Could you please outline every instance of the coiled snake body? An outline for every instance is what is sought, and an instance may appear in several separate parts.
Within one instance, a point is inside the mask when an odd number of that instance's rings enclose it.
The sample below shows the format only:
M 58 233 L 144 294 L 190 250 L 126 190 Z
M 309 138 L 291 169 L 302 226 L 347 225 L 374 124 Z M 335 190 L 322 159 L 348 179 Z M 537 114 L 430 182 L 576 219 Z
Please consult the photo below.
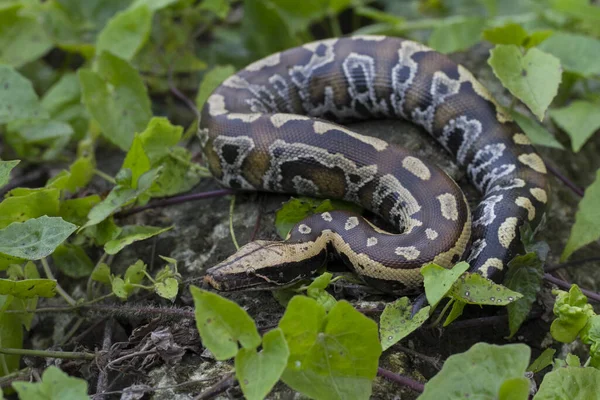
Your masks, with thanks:
M 469 71 L 443 55 L 413 41 L 381 36 L 360 36 L 318 41 L 272 55 L 254 63 L 227 79 L 212 93 L 202 111 L 199 133 L 210 171 L 224 186 L 350 200 L 383 217 L 402 233 L 396 234 L 381 230 L 359 216 L 343 211 L 326 212 L 308 217 L 293 228 L 288 238 L 282 242 L 257 241 L 244 246 L 236 253 L 207 272 L 206 281 L 217 289 L 226 290 L 287 284 L 315 273 L 330 253 L 334 253 L 369 284 L 387 291 L 411 291 L 421 285 L 420 267 L 431 261 L 448 268 L 461 259 L 470 242 L 467 260 L 473 270 L 497 280 L 521 247 L 519 229 L 527 220 L 535 226 L 544 211 L 547 199 L 546 167 L 526 136 Z M 443 171 L 403 149 L 376 138 L 360 135 L 336 123 L 382 118 L 403 118 L 423 127 L 451 154 L 483 196 L 472 214 L 461 190 Z

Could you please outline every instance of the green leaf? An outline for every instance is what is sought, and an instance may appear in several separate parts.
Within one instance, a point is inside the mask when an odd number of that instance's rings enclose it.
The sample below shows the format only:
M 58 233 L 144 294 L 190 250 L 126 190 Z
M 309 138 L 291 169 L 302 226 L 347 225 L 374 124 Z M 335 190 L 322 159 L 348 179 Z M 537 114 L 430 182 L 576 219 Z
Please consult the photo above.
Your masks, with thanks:
M 79 77 L 82 90 L 82 99 L 89 113 L 96 119 L 102 130 L 104 136 L 123 150 L 128 150 L 136 132 L 141 132 L 146 126 L 152 115 L 150 102 L 146 88 L 138 72 L 125 61 L 105 51 L 97 59 L 97 72 L 83 68 L 78 70 Z
M 97 195 L 91 195 L 89 196 L 61 201 L 60 203 L 59 216 L 61 217 L 66 221 L 82 227 L 86 222 L 89 211 L 97 204 L 101 201 L 100 197 Z
M 514 111 L 510 113 L 512 117 L 531 141 L 533 144 L 560 149 L 564 149 L 563 145 L 555 139 L 555 137 L 536 121 L 518 112 Z
M 51 179 L 46 186 L 68 191 L 75 194 L 80 188 L 86 187 L 94 176 L 95 162 L 91 157 L 80 157 L 71 165 L 68 172 L 64 171 Z
M 523 44 L 523 46 L 527 49 L 537 46 L 544 41 L 554 34 L 554 30 L 539 30 L 541 31 L 536 31 L 530 34 Z
M 221 19 L 225 19 L 229 13 L 230 5 L 228 0 L 205 0 L 200 4 L 199 9 L 209 11 L 215 14 Z
M 153 12 L 145 4 L 135 7 L 131 7 L 116 14 L 111 19 L 100 33 L 97 40 L 96 49 L 97 55 L 105 51 L 109 52 L 124 60 L 130 61 L 141 48 L 147 40 L 150 34 Z
M 18 68 L 41 57 L 52 48 L 52 42 L 48 37 L 43 28 L 38 22 L 35 17 L 22 12 L 23 8 L 16 4 L 0 9 L 0 63 L 9 65 Z
M 573 284 L 568 292 L 562 291 L 552 291 L 557 295 L 553 309 L 554 314 L 558 317 L 551 323 L 550 332 L 554 339 L 560 342 L 567 343 L 574 341 L 582 330 L 587 324 L 590 317 L 594 316 L 595 314 L 591 305 L 587 303 L 587 298 L 581 291 L 577 285 Z
M 70 137 L 74 132 L 72 127 L 68 124 L 64 122 L 52 120 L 40 120 L 36 121 L 19 121 L 9 126 L 8 129 L 13 132 L 17 132 L 20 137 L 26 144 L 42 143 L 49 140 Z
M 590 367 L 586 368 L 574 367 L 570 367 L 560 368 L 550 372 L 545 375 L 537 393 L 534 397 L 534 400 L 560 400 L 564 399 L 575 400 L 583 400 L 596 399 L 600 390 L 600 370 Z
M 515 23 L 507 23 L 506 25 L 491 28 L 484 30 L 483 35 L 482 35 L 484 39 L 494 44 L 514 45 L 521 46 L 528 37 L 527 31 L 520 25 Z
M 547 367 L 552 365 L 553 361 L 554 353 L 555 355 L 556 350 L 552 348 L 546 348 L 540 355 L 526 370 L 530 372 L 536 373 L 541 371 Z
M 451 310 L 443 324 L 444 328 L 450 324 L 455 320 L 462 315 L 464 308 L 467 303 L 463 301 L 459 300 L 454 300 Z
M 445 24 L 436 27 L 429 38 L 428 45 L 441 53 L 450 53 L 465 50 L 479 42 L 482 29 L 484 25 L 484 19 L 477 17 L 466 17 L 458 21 Z
M 55 289 L 57 284 L 55 280 L 45 279 L 28 279 L 15 281 L 7 279 L 0 279 L 0 295 L 11 295 L 17 298 L 31 298 L 37 296 L 49 298 L 56 295 Z
M 421 326 L 429 317 L 430 305 L 419 310 L 417 314 L 411 318 L 412 306 L 408 297 L 403 297 L 391 303 L 387 304 L 381 316 L 380 323 L 380 332 L 381 344 L 384 351 L 410 334 Z
M 0 228 L 4 228 L 14 222 L 21 222 L 46 215 L 53 216 L 57 215 L 59 211 L 59 203 L 60 191 L 54 188 L 42 189 L 30 189 L 18 188 L 8 193 L 7 197 L 0 204 Z
M 600 74 L 600 63 L 598 63 L 597 54 L 600 54 L 600 40 L 586 36 L 563 32 L 558 32 L 540 44 L 539 48 L 544 51 L 557 57 L 560 61 L 562 66 L 565 70 L 579 74 L 585 77 Z
M 111 280 L 110 267 L 104 263 L 99 263 L 94 269 L 91 274 L 91 279 L 98 282 L 108 285 L 111 285 Z
M 56 399 L 67 400 L 86 400 L 89 398 L 87 394 L 88 386 L 87 382 L 83 379 L 71 377 L 55 366 L 50 366 L 44 371 L 41 382 L 34 383 L 24 382 L 13 382 L 12 385 L 19 395 L 20 399 L 35 400 L 52 400 Z
M 7 309 L 13 309 L 10 303 L 13 302 L 7 300 L 10 296 L 0 296 L 0 347 L 21 349 L 23 346 L 23 329 L 18 314 L 7 314 L 3 312 Z M 0 354 L 0 365 L 6 365 L 9 371 L 5 371 L 4 368 L 0 368 L 0 377 L 18 370 L 20 366 L 20 355 L 8 355 Z
M 504 306 L 523 297 L 521 294 L 511 290 L 488 279 L 476 273 L 466 273 L 459 278 L 453 286 L 450 295 L 454 298 L 465 302 L 468 304 L 491 305 Z
M 440 300 L 450 291 L 453 285 L 463 273 L 467 271 L 469 267 L 468 263 L 464 262 L 460 262 L 451 269 L 447 269 L 432 263 L 421 268 L 421 273 L 424 278 L 424 283 L 425 293 L 430 306 L 435 307 Z
M 285 338 L 281 329 L 274 329 L 265 334 L 263 338 L 262 351 L 257 353 L 255 349 L 247 349 L 243 348 L 239 350 L 235 358 L 235 364 L 236 376 L 246 400 L 263 400 L 279 379 L 287 364 L 289 354 L 289 350 Z
M 536 253 L 531 252 L 525 255 L 519 255 L 509 262 L 508 267 L 508 271 L 503 283 L 508 288 L 523 295 L 523 297 L 507 305 L 509 319 L 510 337 L 513 337 L 521 325 L 526 319 L 536 299 L 537 294 L 540 290 L 544 271 L 542 262 L 539 258 Z
M 49 255 L 76 230 L 76 226 L 63 220 L 61 217 L 51 217 L 43 216 L 38 218 L 28 220 L 24 222 L 16 222 L 3 229 L 0 230 L 0 253 L 29 260 L 37 260 Z
M 525 377 L 516 377 L 505 380 L 500 389 L 498 395 L 498 399 L 500 400 L 529 399 L 530 387 L 530 381 Z
M 205 73 L 199 88 L 195 102 L 199 110 L 202 110 L 204 104 L 212 92 L 227 78 L 236 72 L 236 68 L 230 65 L 226 65 L 224 66 L 217 66 Z
M 484 343 L 476 343 L 468 351 L 448 357 L 443 366 L 442 370 L 425 384 L 425 390 L 418 400 L 459 399 L 490 399 L 499 398 L 500 393 L 506 393 L 507 388 L 503 385 L 517 386 L 520 388 L 520 384 L 515 385 L 513 379 L 523 378 L 530 358 L 530 350 L 528 346 L 523 344 L 512 344 L 501 346 Z M 529 394 L 520 391 L 512 397 L 503 397 L 504 399 L 519 400 L 526 400 Z
M 6 65 L 0 65 L 0 124 L 5 124 L 12 121 L 30 119 L 36 119 L 48 117 L 46 112 L 42 109 L 37 96 L 32 86 L 31 82 L 17 72 L 13 67 Z
M 524 56 L 516 45 L 497 45 L 492 51 L 488 62 L 495 74 L 506 88 L 515 96 L 525 103 L 536 116 L 542 121 L 545 111 L 557 93 L 561 78 L 560 62 L 557 58 L 536 48 L 529 49 Z
M 142 141 L 139 135 L 136 134 L 122 165 L 120 169 L 130 169 L 132 174 L 131 181 L 137 183 L 138 178 L 151 169 L 150 161 L 145 152 Z M 134 184 L 132 188 L 136 189 L 136 184 Z
M 361 211 L 360 207 L 352 203 L 336 200 L 324 200 L 304 197 L 292 198 L 283 204 L 281 208 L 276 212 L 275 225 L 278 233 L 280 237 L 285 238 L 294 226 L 305 218 L 313 214 L 336 210 L 346 210 L 358 213 Z
M 52 254 L 52 258 L 55 266 L 66 275 L 75 279 L 80 278 L 88 277 L 95 267 L 93 263 L 82 247 L 69 244 L 63 244 L 58 246 Z
M 238 352 L 238 341 L 244 349 L 256 349 L 261 343 L 261 338 L 252 319 L 247 312 L 235 303 L 216 294 L 191 286 L 190 290 L 194 300 L 196 323 L 203 345 L 212 352 L 217 360 L 225 360 L 234 357 Z
M 10 178 L 10 174 L 11 170 L 19 164 L 20 160 L 4 161 L 0 160 L 0 189 L 4 186 L 9 182 Z
M 337 301 L 334 296 L 333 296 L 325 290 L 331 282 L 332 274 L 327 271 L 313 280 L 307 289 L 307 296 L 315 300 L 324 307 L 327 312 L 331 310 Z
M 175 278 L 168 278 L 163 281 L 158 282 L 154 285 L 154 289 L 157 294 L 161 297 L 165 298 L 169 300 L 174 301 L 178 293 L 179 283 Z
M 583 343 L 590 345 L 590 356 L 589 365 L 596 368 L 600 368 L 600 315 L 594 315 L 589 318 L 588 322 L 584 328 L 580 333 L 581 339 Z
M 577 100 L 565 107 L 557 109 L 550 110 L 549 114 L 553 121 L 561 127 L 561 129 L 567 133 L 571 139 L 573 152 L 578 152 L 586 141 L 597 131 L 600 129 L 600 113 L 597 112 L 600 108 L 600 104 L 593 103 L 588 101 Z
M 313 398 L 326 399 L 368 399 L 371 393 L 372 381 L 376 374 L 381 348 L 378 340 L 377 326 L 374 322 L 357 311 L 348 303 L 344 301 L 337 302 L 327 316 L 323 307 L 314 300 L 303 296 L 296 296 L 289 303 L 284 315 L 280 321 L 279 326 L 284 333 L 290 350 L 287 367 L 282 377 L 283 381 L 293 389 Z
M 163 117 L 153 117 L 148 124 L 145 130 L 141 133 L 139 135 L 145 153 L 153 165 L 169 154 L 169 148 L 173 147 L 181 140 L 183 129 L 181 126 L 172 125 L 168 119 Z
M 132 284 L 136 285 L 142 282 L 146 275 L 146 264 L 141 260 L 137 260 L 136 262 L 128 267 L 125 273 L 124 278 L 125 282 L 129 285 Z
M 190 151 L 183 147 L 175 146 L 170 149 L 169 154 L 154 164 L 153 167 L 161 167 L 161 173 L 154 183 L 148 193 L 151 197 L 158 197 L 171 196 L 189 191 L 198 184 L 202 176 L 198 170 L 198 166 L 192 159 L 192 155 Z
M 88 221 L 81 229 L 98 224 L 106 219 L 125 205 L 135 200 L 149 189 L 156 178 L 158 171 L 155 169 L 147 172 L 138 178 L 137 189 L 134 189 L 128 186 L 119 185 L 115 186 L 104 200 L 93 207 L 88 214 Z
M 114 294 L 119 298 L 123 300 L 127 299 L 129 294 L 125 287 L 125 282 L 122 278 L 118 277 L 116 277 L 111 280 L 111 286 L 113 294 Z
M 118 238 L 110 241 L 105 244 L 104 249 L 106 253 L 111 255 L 117 253 L 127 246 L 137 241 L 141 241 L 160 234 L 173 228 L 172 226 L 165 228 L 137 225 L 124 226 Z
M 600 168 L 596 173 L 596 178 L 594 182 L 586 188 L 584 196 L 579 203 L 577 212 L 575 218 L 575 223 L 571 229 L 569 238 L 561 256 L 561 261 L 564 261 L 570 257 L 572 253 L 584 246 L 597 240 L 600 238 L 600 208 L 597 206 L 600 201 Z

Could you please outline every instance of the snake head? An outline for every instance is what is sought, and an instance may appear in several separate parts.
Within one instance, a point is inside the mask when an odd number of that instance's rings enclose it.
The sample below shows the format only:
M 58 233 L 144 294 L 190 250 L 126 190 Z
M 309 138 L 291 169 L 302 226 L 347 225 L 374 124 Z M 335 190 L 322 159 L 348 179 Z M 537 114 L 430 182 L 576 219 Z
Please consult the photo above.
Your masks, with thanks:
M 290 285 L 313 275 L 324 265 L 327 258 L 327 251 L 326 246 L 318 246 L 314 242 L 296 243 L 259 240 L 252 242 L 242 247 L 234 254 L 215 266 L 207 270 L 204 281 L 214 288 L 220 291 L 230 291 L 254 289 L 274 289 Z

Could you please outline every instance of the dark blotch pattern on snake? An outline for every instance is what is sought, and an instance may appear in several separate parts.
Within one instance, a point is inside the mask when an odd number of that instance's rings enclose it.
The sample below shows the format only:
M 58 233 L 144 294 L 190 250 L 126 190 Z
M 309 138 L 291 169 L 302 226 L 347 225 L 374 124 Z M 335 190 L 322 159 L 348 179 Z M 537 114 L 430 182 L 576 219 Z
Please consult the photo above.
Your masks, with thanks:
M 234 188 L 290 193 L 349 200 L 380 215 L 400 231 L 399 235 L 382 231 L 361 217 L 347 212 L 337 211 L 314 215 L 297 224 L 284 242 L 257 241 L 249 244 L 220 264 L 208 270 L 206 280 L 216 288 L 224 290 L 287 284 L 314 274 L 332 252 L 367 282 L 384 290 L 415 290 L 421 283 L 420 267 L 432 261 L 448 268 L 464 257 L 471 265 L 471 270 L 498 280 L 512 258 L 522 249 L 519 228 L 526 222 L 536 225 L 543 214 L 548 197 L 545 165 L 524 134 L 470 72 L 447 57 L 416 42 L 381 36 L 362 36 L 318 41 L 272 55 L 254 63 L 227 79 L 212 93 L 202 111 L 199 134 L 211 173 L 224 185 Z M 423 127 L 452 155 L 484 197 L 471 215 L 465 197 L 456 183 L 437 167 L 403 149 L 376 138 L 361 135 L 337 124 L 358 120 L 403 118 Z

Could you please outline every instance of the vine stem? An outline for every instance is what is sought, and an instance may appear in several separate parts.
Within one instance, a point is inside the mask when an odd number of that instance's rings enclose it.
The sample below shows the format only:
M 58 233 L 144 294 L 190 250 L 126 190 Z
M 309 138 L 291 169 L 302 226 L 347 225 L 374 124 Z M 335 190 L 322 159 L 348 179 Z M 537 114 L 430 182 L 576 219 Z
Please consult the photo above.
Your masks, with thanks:
M 233 218 L 235 203 L 236 196 L 234 194 L 231 198 L 230 204 L 229 215 L 229 225 L 230 235 L 232 239 L 233 243 L 236 248 L 238 251 L 240 247 L 237 241 L 234 230 L 233 225 Z
M 94 173 L 103 179 L 114 185 L 116 185 L 116 181 L 113 177 L 102 171 L 95 168 Z
M 14 355 L 39 357 L 46 358 L 56 358 L 78 360 L 94 360 L 96 357 L 96 355 L 92 353 L 80 352 L 69 352 L 57 351 L 37 350 L 27 349 L 9 348 L 0 348 L 0 354 Z
M 385 369 L 378 367 L 377 375 L 384 377 L 389 380 L 404 386 L 408 387 L 413 390 L 420 393 L 424 392 L 424 386 L 423 384 L 405 376 L 397 374 Z
M 548 273 L 544 273 L 544 279 L 564 289 L 569 289 L 572 285 L 571 283 L 567 282 L 555 277 Z M 586 289 L 580 288 L 582 292 L 588 299 L 593 300 L 600 303 L 600 294 Z
M 562 173 L 552 166 L 546 162 L 546 166 L 549 171 L 558 179 L 562 182 L 576 194 L 581 197 L 585 196 L 584 195 L 584 190 L 582 189 L 564 175 Z
M 77 304 L 76 300 L 74 300 L 56 281 L 56 288 L 57 292 L 61 295 L 70 306 L 75 307 Z M 48 279 L 56 280 L 45 257 L 40 260 L 46 275 Z

